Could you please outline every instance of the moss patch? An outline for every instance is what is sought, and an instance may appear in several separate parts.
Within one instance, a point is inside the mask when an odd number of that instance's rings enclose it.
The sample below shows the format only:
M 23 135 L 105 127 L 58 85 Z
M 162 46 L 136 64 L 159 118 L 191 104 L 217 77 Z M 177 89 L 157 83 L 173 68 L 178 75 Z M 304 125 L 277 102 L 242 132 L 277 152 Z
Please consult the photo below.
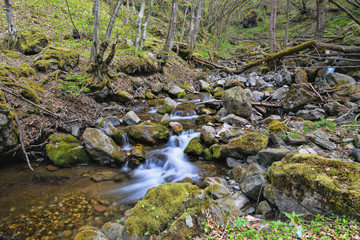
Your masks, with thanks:
M 131 239 L 138 237 L 141 238 L 146 233 L 153 234 L 157 234 L 164 230 L 168 225 L 183 209 L 186 203 L 189 199 L 194 197 L 201 192 L 199 188 L 189 183 L 167 183 L 149 190 L 143 200 L 137 203 L 135 207 L 131 209 L 131 214 L 125 221 L 123 232 L 126 235 Z
M 19 35 L 18 42 L 18 47 L 21 52 L 28 55 L 35 54 L 41 52 L 43 48 L 47 46 L 48 42 L 47 38 L 45 34 L 40 32 L 27 30 L 23 32 Z
M 221 158 L 221 153 L 222 145 L 216 144 L 213 145 L 209 148 L 212 154 L 213 158 L 217 160 Z
M 66 71 L 68 71 L 78 65 L 79 61 L 79 55 L 78 53 L 68 49 L 62 48 L 49 47 L 41 53 L 38 57 L 33 60 L 33 64 L 38 71 L 43 71 L 45 72 L 50 69 L 55 70 L 60 69 Z
M 275 120 L 273 121 L 269 124 L 269 129 L 270 133 L 277 132 L 288 131 L 290 130 L 288 126 L 287 126 L 283 123 L 281 121 Z
M 159 124 L 157 124 L 149 122 L 143 122 L 142 124 L 129 126 L 126 129 L 126 130 L 130 138 L 135 141 L 138 142 L 148 145 L 152 145 L 151 146 L 164 142 L 168 140 L 170 136 L 170 131 L 165 127 Z
M 237 158 L 236 153 L 247 155 L 254 155 L 262 149 L 263 149 L 267 146 L 268 142 L 268 137 L 260 133 L 256 132 L 251 132 L 249 133 L 232 140 L 226 145 L 225 144 L 221 150 L 221 155 L 228 156 L 226 155 L 232 156 Z
M 9 50 L 2 50 L 3 52 L 7 57 L 13 58 L 17 59 L 15 58 L 20 58 L 20 54 L 13 52 Z
M 198 137 L 194 137 L 196 138 L 191 139 L 189 143 L 185 149 L 184 148 L 184 153 L 191 155 L 200 156 L 203 152 L 204 148 L 201 143 L 201 139 Z

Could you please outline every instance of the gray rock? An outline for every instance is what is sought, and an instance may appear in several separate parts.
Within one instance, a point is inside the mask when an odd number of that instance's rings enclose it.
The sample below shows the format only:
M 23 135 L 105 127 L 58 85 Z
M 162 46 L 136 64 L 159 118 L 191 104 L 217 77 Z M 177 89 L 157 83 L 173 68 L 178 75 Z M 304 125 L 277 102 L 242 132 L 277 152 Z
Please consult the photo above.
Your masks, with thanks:
M 263 168 L 259 165 L 255 163 L 252 163 L 246 170 L 242 175 L 240 179 L 240 185 L 243 192 L 249 197 L 253 199 L 257 199 L 261 193 L 263 184 L 264 184 L 265 180 L 265 172 Z
M 275 100 L 280 100 L 284 98 L 286 94 L 287 90 L 285 87 L 281 87 L 274 91 L 273 96 L 272 94 L 272 99 Z
M 283 79 L 283 83 L 290 86 L 292 83 L 292 73 L 291 73 L 287 71 L 284 70 L 280 73 Z
M 327 114 L 328 114 L 332 116 L 338 116 L 346 113 L 350 110 L 347 107 L 337 102 L 330 102 L 325 104 L 324 103 L 324 108 Z
M 249 204 L 249 200 L 246 196 L 246 195 L 239 191 L 237 192 L 236 192 L 232 194 L 232 198 L 233 198 L 236 205 L 239 210 L 241 210 L 248 202 Z
M 350 154 L 349 156 L 354 158 L 355 160 L 356 161 L 360 163 L 360 149 L 352 149 L 350 150 Z
M 177 97 L 179 93 L 185 92 L 185 90 L 176 85 L 174 85 L 174 86 L 170 88 L 169 93 L 171 95 L 174 97 Z
M 122 237 L 122 230 L 124 226 L 122 224 L 113 222 L 107 222 L 102 226 L 101 231 L 103 233 L 107 236 L 109 240 L 115 240 Z
M 161 82 L 157 82 L 153 87 L 151 90 L 154 94 L 158 94 L 159 93 L 163 90 L 164 86 Z
M 311 92 L 303 87 L 302 85 L 298 84 L 293 84 L 287 92 L 285 96 L 282 100 L 284 110 L 286 111 L 290 111 L 297 110 L 301 108 L 307 104 L 313 102 L 316 98 L 316 96 Z
M 264 198 L 268 200 L 266 201 L 269 201 L 272 205 L 276 205 L 275 202 L 274 188 L 272 184 L 265 184 L 264 190 L 263 193 Z
M 325 111 L 323 109 L 317 108 L 316 109 L 310 110 L 299 110 L 296 114 L 297 117 L 300 117 L 306 120 L 314 121 L 319 120 L 322 118 L 325 118 Z
M 79 122 L 81 123 L 78 123 L 71 125 L 71 135 L 72 135 L 78 138 L 79 136 L 80 138 L 81 130 L 84 126 L 83 122 Z
M 252 94 L 252 98 L 256 101 L 260 102 L 264 97 L 264 93 L 257 91 L 253 91 Z
M 110 116 L 100 119 L 99 123 L 98 124 L 97 128 L 101 129 L 105 127 L 110 123 L 113 127 L 120 126 L 121 124 L 121 123 L 120 119 L 116 116 Z
M 226 209 L 233 213 L 232 214 L 236 215 L 240 214 L 240 213 L 239 209 L 232 196 L 230 191 L 229 191 L 227 187 L 221 184 L 213 184 L 209 186 L 204 190 L 206 191 L 211 198 L 215 200 L 215 201 L 222 209 Z
M 339 73 L 327 73 L 325 76 L 325 81 L 331 86 L 336 86 L 348 84 L 356 84 L 356 80 L 353 78 L 347 75 Z
M 308 141 L 304 136 L 300 135 L 296 136 L 297 137 L 290 135 L 292 134 L 288 134 L 286 138 L 286 141 L 291 145 L 302 145 L 307 143 Z
M 212 95 L 208 93 L 204 94 L 200 94 L 200 98 L 202 102 L 208 101 L 208 100 L 212 99 Z
M 16 133 L 16 129 L 11 117 L 9 109 L 3 105 L 4 106 L 0 106 L 0 153 L 3 151 L 7 151 L 18 143 L 18 138 Z M 0 89 L 0 94 L 2 94 L 1 90 Z
M 249 122 L 247 119 L 237 116 L 234 114 L 230 114 L 226 116 L 221 118 L 220 121 L 220 122 L 225 123 L 236 126 L 243 126 L 250 123 Z
M 106 86 L 105 86 L 97 93 L 97 97 L 103 99 L 104 99 L 109 96 L 110 92 L 110 89 Z
M 163 117 L 162 117 L 160 122 L 169 121 L 170 121 L 170 115 L 166 113 Z
M 261 78 L 257 78 L 259 79 L 256 79 L 256 87 L 259 89 L 265 89 L 267 86 L 266 82 Z
M 175 101 L 168 97 L 164 99 L 164 102 L 166 102 L 166 105 L 169 106 L 171 106 L 174 110 L 178 105 L 179 104 Z
M 198 81 L 200 82 L 201 91 L 203 91 L 207 92 L 211 90 L 212 90 L 212 86 L 207 82 L 203 80 Z
M 271 212 L 272 210 L 271 206 L 269 204 L 265 199 L 263 202 L 262 200 L 259 204 L 258 209 L 262 215 L 265 215 Z
M 132 125 L 137 124 L 140 122 L 140 118 L 137 116 L 135 112 L 131 111 L 130 111 L 123 117 L 123 121 L 128 125 Z
M 221 117 L 221 118 L 226 116 L 227 114 L 228 116 L 228 113 L 225 108 L 221 108 L 217 113 L 217 115 Z
M 294 152 L 290 150 L 285 148 L 277 148 L 275 149 L 264 149 L 258 152 L 256 156 L 258 163 L 264 167 L 268 167 L 271 166 L 272 163 L 276 161 L 280 161 L 282 158 L 288 154 Z
M 227 159 L 226 157 L 226 162 L 228 167 L 233 168 L 236 163 L 238 160 L 234 158 L 230 157 L 228 157 Z
M 200 137 L 207 146 L 210 146 L 216 142 L 216 131 L 213 127 L 209 126 L 204 126 L 201 128 L 201 132 Z
M 252 113 L 250 117 L 250 121 L 253 122 L 257 122 L 263 119 L 263 115 L 257 111 L 253 109 Z
M 317 129 L 317 130 L 312 133 L 311 133 L 307 135 L 311 141 L 320 146 L 328 150 L 335 150 L 336 148 L 336 144 L 330 141 L 328 135 L 321 130 L 319 129 Z
M 223 100 L 225 108 L 229 113 L 233 113 L 241 117 L 247 118 L 251 116 L 252 111 L 252 107 L 251 102 L 249 98 L 246 94 L 246 91 L 240 87 L 234 87 L 230 89 L 229 89 L 224 92 L 224 95 Z
M 354 144 L 356 148 L 360 148 L 360 135 L 358 134 L 354 136 Z
M 92 159 L 102 165 L 111 164 L 123 164 L 125 159 L 125 155 L 119 146 L 115 144 L 115 142 L 103 132 L 98 129 L 91 128 L 87 128 L 83 135 L 84 143 L 87 151 Z

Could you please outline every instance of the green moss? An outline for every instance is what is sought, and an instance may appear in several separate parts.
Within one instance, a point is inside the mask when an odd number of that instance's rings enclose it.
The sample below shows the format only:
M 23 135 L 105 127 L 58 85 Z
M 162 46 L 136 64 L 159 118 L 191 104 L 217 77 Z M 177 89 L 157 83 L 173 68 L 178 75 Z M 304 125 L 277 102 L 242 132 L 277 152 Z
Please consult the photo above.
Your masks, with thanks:
M 113 97 L 115 101 L 118 101 L 123 103 L 127 103 L 131 101 L 133 97 L 134 96 L 129 93 L 121 90 L 117 92 L 116 92 Z
M 212 184 L 210 185 L 204 189 L 205 193 L 207 193 L 208 195 L 212 195 L 210 194 L 220 188 L 220 185 L 218 184 Z
M 18 40 L 18 42 L 20 50 L 26 54 L 34 54 L 33 49 L 37 48 L 41 49 L 47 45 L 47 38 L 45 34 L 40 32 L 27 30 L 23 32 L 22 32 Z
M 184 153 L 192 155 L 199 156 L 203 153 L 204 148 L 201 143 L 201 139 L 198 137 L 194 137 L 196 138 L 191 139 L 189 143 L 185 149 L 184 148 Z
M 62 70 L 67 71 L 71 68 L 75 67 L 79 62 L 79 55 L 78 53 L 68 49 L 62 48 L 48 47 L 50 48 L 48 48 L 41 52 L 39 56 L 33 60 L 33 65 L 40 71 L 45 71 L 45 72 L 50 69 L 51 66 L 55 71 L 57 67 L 58 68 Z
M 173 219 L 182 211 L 185 204 L 189 199 L 193 198 L 201 192 L 199 188 L 189 183 L 167 183 L 154 188 L 150 189 L 142 200 L 137 203 L 135 207 L 131 209 L 131 215 L 126 218 L 124 226 L 123 233 L 131 239 L 138 237 L 141 238 L 146 233 L 153 234 L 157 234 L 164 230 Z
M 13 52 L 9 50 L 2 50 L 3 52 L 7 57 L 13 58 L 17 59 L 15 58 L 20 58 L 20 54 Z
M 81 145 L 72 135 L 67 134 L 63 134 L 55 134 L 50 137 L 50 142 L 46 146 L 46 153 L 50 160 L 57 166 L 64 167 L 76 164 L 88 163 L 90 159 L 86 151 Z
M 147 91 L 145 95 L 146 99 L 151 99 L 149 100 L 154 99 L 157 97 L 151 92 L 151 91 Z
M 178 100 L 179 99 L 183 98 L 186 94 L 185 92 L 180 92 L 177 96 Z
M 213 160 L 213 157 L 211 151 L 207 148 L 203 151 L 202 156 L 204 159 L 204 160 L 209 161 Z
M 1 76 L 7 77 L 9 74 L 8 70 L 4 68 L 3 67 L 2 69 L 0 65 L 0 77 Z
M 260 133 L 256 132 L 252 132 L 242 136 L 230 141 L 227 145 L 226 145 L 221 149 L 230 150 L 232 149 L 241 152 L 242 154 L 249 155 L 254 155 L 262 149 L 263 149 L 267 146 L 268 142 L 268 137 Z
M 50 60 L 39 60 L 35 62 L 34 65 L 35 66 L 37 70 L 45 72 L 47 72 L 50 68 L 51 63 Z
M 0 104 L 6 104 L 6 101 L 5 96 L 2 90 L 0 90 Z
M 198 116 L 195 120 L 195 121 L 197 124 L 201 124 L 209 122 L 213 123 L 216 122 L 216 118 L 213 117 L 208 115 L 202 115 Z
M 174 108 L 171 106 L 164 104 L 166 105 L 162 105 L 158 110 L 157 108 L 157 113 L 162 114 L 167 114 L 165 113 L 170 114 L 173 112 Z
M 274 187 L 285 192 L 288 196 L 293 188 L 297 191 L 296 196 L 300 202 L 306 191 L 315 192 L 321 196 L 326 204 L 330 204 L 334 212 L 341 213 L 345 213 L 358 216 L 360 209 L 360 164 L 352 162 L 338 160 L 328 159 L 312 154 L 289 154 L 280 161 L 272 164 L 270 171 L 270 178 Z
M 223 146 L 218 144 L 215 144 L 213 145 L 209 148 L 212 154 L 214 159 L 219 160 L 221 157 L 221 150 Z
M 20 77 L 21 73 L 19 69 L 17 67 L 5 64 L 1 64 L 3 65 L 0 65 L 0 71 L 2 71 L 4 71 L 2 73 L 0 72 L 0 75 L 3 76 L 8 76 L 8 72 L 10 72 L 17 76 L 18 77 Z M 8 70 L 6 71 L 3 70 Z
M 152 146 L 166 141 L 169 139 L 170 135 L 170 131 L 165 127 L 159 124 L 157 124 L 149 122 L 143 122 L 142 124 L 129 126 L 126 129 L 126 130 L 130 138 L 137 142 Z
M 191 85 L 190 83 L 185 83 L 187 82 L 180 84 L 180 87 L 185 90 L 188 91 L 190 91 L 192 86 Z
M 289 131 L 290 130 L 288 126 L 287 126 L 283 123 L 281 121 L 276 120 L 272 121 L 269 125 L 269 129 L 270 133 L 277 132 L 285 131 Z
M 26 98 L 35 102 L 36 103 L 40 103 L 40 99 L 37 94 L 35 90 L 28 86 L 16 83 L 10 82 L 3 82 L 4 85 L 8 86 L 12 86 L 22 88 L 21 94 Z

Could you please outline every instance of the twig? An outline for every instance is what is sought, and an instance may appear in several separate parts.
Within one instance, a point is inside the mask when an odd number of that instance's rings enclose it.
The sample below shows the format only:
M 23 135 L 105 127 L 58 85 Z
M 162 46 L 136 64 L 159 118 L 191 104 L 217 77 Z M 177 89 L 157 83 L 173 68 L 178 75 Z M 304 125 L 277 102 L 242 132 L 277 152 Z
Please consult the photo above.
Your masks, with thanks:
M 310 83 L 307 83 L 306 86 L 310 86 L 311 88 L 321 100 L 321 101 L 325 101 L 324 100 L 322 97 L 315 89 Z

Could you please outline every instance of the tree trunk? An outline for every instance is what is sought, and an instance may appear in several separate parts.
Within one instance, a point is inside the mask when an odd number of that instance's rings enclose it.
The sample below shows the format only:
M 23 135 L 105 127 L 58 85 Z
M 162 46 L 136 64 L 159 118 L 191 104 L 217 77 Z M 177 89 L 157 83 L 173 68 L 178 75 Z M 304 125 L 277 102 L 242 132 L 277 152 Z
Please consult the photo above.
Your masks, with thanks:
M 306 14 L 308 12 L 307 3 L 308 0 L 301 0 L 302 6 L 301 13 Z
M 360 25 L 360 20 L 355 17 L 350 11 L 334 0 L 329 0 L 329 2 L 333 3 L 335 5 L 347 14 L 349 18 L 350 17 L 353 20 L 359 25 Z
M 141 0 L 141 6 L 138 19 L 137 22 L 137 26 L 135 38 L 134 45 L 137 49 L 138 48 L 140 44 L 140 40 L 141 36 L 140 37 L 141 32 L 142 20 L 144 14 L 145 6 L 145 0 Z
M 285 42 L 286 47 L 288 44 L 289 27 L 289 20 L 290 10 L 291 4 L 290 6 L 291 0 L 287 0 L 287 4 L 286 11 L 287 15 L 286 24 Z
M 270 52 L 271 54 L 275 52 L 276 38 L 275 34 L 276 26 L 276 20 L 277 4 L 277 0 L 271 0 L 271 7 L 270 24 L 269 34 L 270 42 L 269 41 L 270 48 Z
M 143 46 L 144 43 L 146 38 L 147 27 L 150 19 L 152 9 L 153 5 L 153 0 L 150 0 L 150 1 L 145 21 L 142 27 L 142 35 L 140 41 L 140 47 Z
M 200 25 L 201 18 L 202 12 L 203 0 L 199 0 L 198 6 L 197 8 L 197 12 L 195 25 L 194 30 L 191 37 L 191 43 L 189 51 L 190 49 L 191 53 L 194 49 L 196 44 L 196 41 Z
M 16 30 L 16 28 L 13 22 L 12 12 L 12 8 L 10 0 L 4 0 L 5 4 L 6 12 L 8 27 L 9 38 L 13 40 L 15 40 Z
M 185 27 L 187 15 L 188 13 L 189 5 L 187 5 L 184 15 L 184 18 L 182 28 L 180 39 L 179 41 L 182 42 L 182 39 L 185 32 Z
M 96 54 L 97 56 L 97 47 L 99 39 L 99 4 L 100 0 L 94 0 L 94 8 L 93 6 L 94 14 L 94 21 L 93 36 L 91 52 L 90 60 L 92 63 L 95 59 Z
M 173 0 L 172 5 L 172 11 L 170 20 L 168 33 L 164 49 L 164 51 L 169 52 L 170 52 L 172 48 L 175 35 L 176 26 L 177 18 L 178 4 L 178 0 Z
M 315 35 L 315 39 L 320 40 L 322 39 L 326 24 L 326 0 L 316 0 L 317 10 L 317 23 Z
M 106 39 L 109 40 L 110 40 L 111 33 L 115 22 L 116 16 L 119 10 L 121 3 L 122 5 L 122 0 L 118 0 L 118 1 L 113 12 L 112 16 L 111 16 L 109 24 L 107 30 L 106 35 Z
M 126 14 L 125 23 L 128 24 L 129 20 L 130 9 L 129 4 L 129 0 L 127 0 L 126 5 L 126 12 L 127 10 Z
M 186 41 L 187 45 L 190 46 L 191 42 L 191 37 L 194 30 L 195 22 L 196 18 L 195 20 L 195 0 L 192 0 L 192 3 L 190 13 L 190 20 L 189 29 Z

